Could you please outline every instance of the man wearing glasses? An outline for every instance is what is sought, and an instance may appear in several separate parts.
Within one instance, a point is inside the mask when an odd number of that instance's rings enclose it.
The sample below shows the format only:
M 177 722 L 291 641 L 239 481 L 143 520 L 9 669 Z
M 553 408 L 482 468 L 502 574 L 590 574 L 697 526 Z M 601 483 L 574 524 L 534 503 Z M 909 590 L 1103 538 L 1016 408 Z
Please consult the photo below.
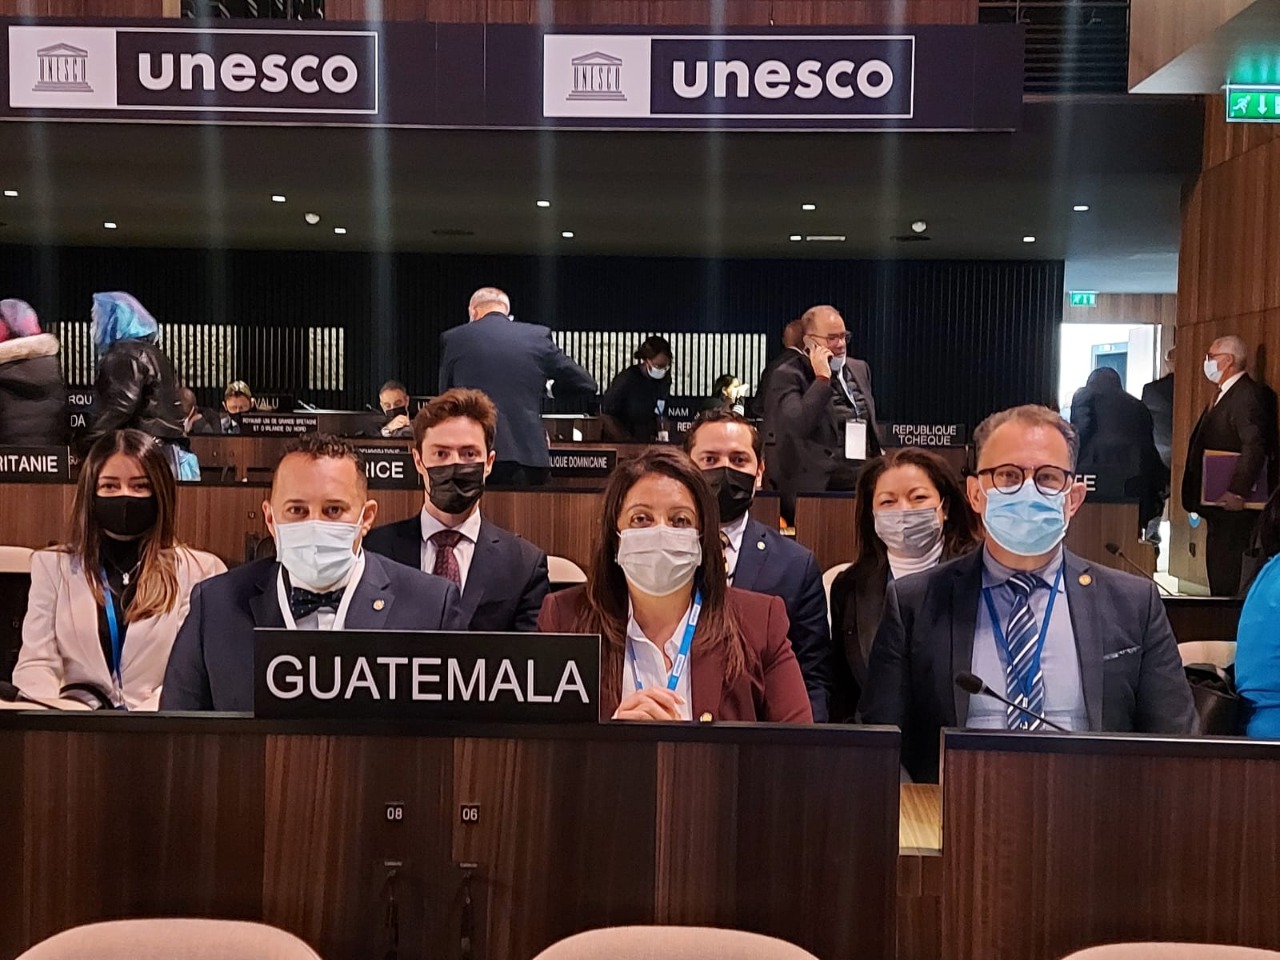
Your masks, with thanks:
M 804 354 L 798 353 L 778 366 L 771 375 L 765 402 L 765 433 L 775 444 L 767 461 L 768 481 L 780 491 L 783 517 L 792 522 L 797 493 L 854 489 L 862 463 L 881 452 L 868 363 L 848 355 L 846 326 L 840 313 L 832 306 L 813 306 L 801 317 Z
M 1154 582 L 1090 563 L 1063 548 L 1066 528 L 1085 498 L 1085 487 L 1074 478 L 1078 440 L 1075 429 L 1046 407 L 1022 406 L 992 415 L 974 433 L 978 469 L 968 479 L 969 502 L 983 517 L 987 536 L 984 548 L 930 571 L 889 584 L 884 615 L 871 652 L 863 711 L 865 722 L 898 725 L 903 731 L 903 764 L 915 780 L 937 780 L 940 729 L 946 727 L 1025 731 L 1046 729 L 1036 714 L 1067 730 L 1194 733 L 1197 720 L 1175 640 Z M 956 675 L 969 670 L 1018 706 L 1008 707 L 992 697 L 970 696 L 952 683 Z

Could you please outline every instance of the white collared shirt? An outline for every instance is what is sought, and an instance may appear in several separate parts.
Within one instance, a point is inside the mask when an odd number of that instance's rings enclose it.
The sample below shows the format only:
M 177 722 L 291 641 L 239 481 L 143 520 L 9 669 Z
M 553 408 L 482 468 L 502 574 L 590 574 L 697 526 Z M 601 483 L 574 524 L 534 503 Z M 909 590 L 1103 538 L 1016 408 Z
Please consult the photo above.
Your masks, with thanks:
M 622 699 L 637 691 L 636 677 L 633 671 L 633 659 L 639 671 L 639 684 L 642 689 L 658 688 L 666 690 L 670 674 L 663 656 L 663 652 L 645 636 L 635 620 L 629 604 L 629 613 L 627 629 L 627 648 L 623 664 Z M 693 654 L 691 649 L 688 664 L 677 685 L 675 692 L 685 703 L 678 705 L 680 720 L 692 720 L 691 676 Z M 679 652 L 692 608 L 692 604 L 664 646 L 665 654 L 674 663 Z
M 1215 399 L 1214 406 L 1220 401 L 1234 384 L 1244 375 L 1245 371 L 1241 371 L 1221 383 L 1219 392 Z
M 437 552 L 436 546 L 429 538 L 438 532 L 452 529 L 461 534 L 462 538 L 454 549 L 460 572 L 460 590 L 465 589 L 469 570 L 481 529 L 481 511 L 477 508 L 468 519 L 456 528 L 447 527 L 429 513 L 424 505 L 421 515 L 422 538 L 421 553 L 421 570 L 429 574 L 434 572 Z
M 365 568 L 365 557 L 362 549 L 345 581 L 330 588 L 331 591 L 340 589 L 344 591 L 342 600 L 337 610 L 329 608 L 321 608 L 295 621 L 288 600 L 283 567 L 280 568 L 279 581 L 279 590 L 281 610 L 287 628 L 301 630 L 344 630 L 348 610 Z
M 727 537 L 729 542 L 725 548 L 725 556 L 727 575 L 731 581 L 736 571 L 736 565 L 741 552 L 746 526 L 750 518 L 749 511 L 737 520 L 721 526 L 721 532 Z

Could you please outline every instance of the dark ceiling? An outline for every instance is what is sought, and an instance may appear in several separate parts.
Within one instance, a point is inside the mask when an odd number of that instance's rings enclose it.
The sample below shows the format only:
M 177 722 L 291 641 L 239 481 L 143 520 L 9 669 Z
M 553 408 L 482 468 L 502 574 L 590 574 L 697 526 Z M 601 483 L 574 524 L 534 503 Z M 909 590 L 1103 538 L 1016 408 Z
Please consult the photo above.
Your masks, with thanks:
M 1066 259 L 1068 288 L 1123 292 L 1165 292 L 1175 290 L 1181 190 L 1199 171 L 1202 109 L 1196 100 L 1134 97 L 1028 102 L 1019 132 L 1002 134 L 776 134 L 527 132 L 12 122 L 0 125 L 0 189 L 19 191 L 17 198 L 0 197 L 0 243 L 488 252 L 773 257 Z M 918 218 L 927 221 L 929 242 L 896 243 Z M 845 235 L 843 243 L 790 242 L 790 235 Z M 318 226 L 304 222 L 306 211 L 322 215 Z

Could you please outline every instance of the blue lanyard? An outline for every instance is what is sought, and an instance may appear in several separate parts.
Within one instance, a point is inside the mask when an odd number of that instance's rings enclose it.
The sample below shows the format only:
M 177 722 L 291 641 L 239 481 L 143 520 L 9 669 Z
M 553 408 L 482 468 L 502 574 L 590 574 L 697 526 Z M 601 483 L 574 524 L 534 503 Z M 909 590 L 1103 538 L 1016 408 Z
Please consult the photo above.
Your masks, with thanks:
M 1033 659 L 1026 683 L 1022 685 L 1022 693 L 1030 698 L 1035 678 L 1039 673 L 1041 658 L 1058 591 L 1060 587 L 1065 564 L 1061 564 L 1056 574 L 1040 631 Z M 983 588 L 983 594 L 987 607 L 995 639 L 1006 655 L 1006 662 L 1011 663 L 1014 658 L 999 620 L 990 588 Z
M 673 663 L 667 683 L 667 689 L 673 692 L 677 690 L 680 681 L 687 668 L 689 653 L 698 621 L 702 603 L 700 591 L 696 591 L 681 644 Z M 633 671 L 633 679 L 637 692 L 643 689 L 633 643 L 628 640 L 627 647 Z
M 110 635 L 112 659 L 110 666 L 112 674 L 115 678 L 118 686 L 123 686 L 121 677 L 123 633 L 116 615 L 115 606 L 112 593 L 107 581 L 105 568 L 101 568 L 105 605 L 105 611 Z

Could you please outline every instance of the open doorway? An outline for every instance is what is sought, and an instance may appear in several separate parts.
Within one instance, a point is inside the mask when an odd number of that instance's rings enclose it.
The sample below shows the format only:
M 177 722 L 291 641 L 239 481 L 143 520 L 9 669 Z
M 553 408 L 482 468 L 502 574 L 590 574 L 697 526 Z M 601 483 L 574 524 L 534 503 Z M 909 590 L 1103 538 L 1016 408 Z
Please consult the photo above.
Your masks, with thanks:
M 1092 371 L 1103 366 L 1114 368 L 1120 376 L 1126 391 L 1139 399 L 1144 385 L 1161 375 L 1160 367 L 1161 347 L 1159 343 L 1161 328 L 1154 324 L 1088 323 L 1062 323 L 1060 338 L 1060 361 L 1058 399 L 1062 415 L 1069 418 L 1071 398 L 1081 388 Z

